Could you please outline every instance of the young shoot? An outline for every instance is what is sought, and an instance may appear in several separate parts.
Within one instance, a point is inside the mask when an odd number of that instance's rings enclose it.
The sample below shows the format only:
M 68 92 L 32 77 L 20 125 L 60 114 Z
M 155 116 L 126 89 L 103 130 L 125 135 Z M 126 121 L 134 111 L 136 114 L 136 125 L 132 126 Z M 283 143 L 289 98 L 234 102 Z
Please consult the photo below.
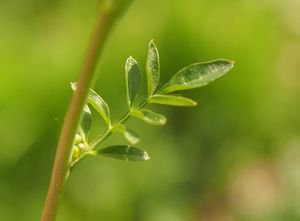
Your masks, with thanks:
M 160 69 L 159 52 L 153 40 L 149 43 L 146 67 L 146 85 L 141 85 L 143 81 L 141 80 L 143 76 L 137 61 L 133 57 L 129 57 L 126 62 L 125 70 L 126 93 L 128 108 L 128 112 L 123 115 L 120 119 L 112 123 L 110 116 L 109 106 L 101 96 L 91 89 L 88 96 L 84 109 L 82 120 L 77 132 L 69 167 L 73 168 L 80 160 L 86 156 L 102 156 L 120 160 L 133 161 L 144 161 L 150 159 L 148 153 L 142 149 L 135 146 L 140 140 L 139 135 L 133 130 L 125 126 L 126 121 L 131 117 L 139 119 L 149 124 L 156 126 L 162 126 L 167 122 L 167 118 L 163 115 L 152 111 L 146 108 L 148 103 L 163 105 L 167 105 L 185 107 L 193 107 L 198 104 L 192 99 L 176 95 L 174 92 L 198 88 L 204 86 L 225 74 L 233 68 L 234 62 L 228 60 L 222 59 L 192 64 L 183 68 L 173 75 L 169 81 L 160 88 L 157 88 L 160 78 Z M 107 126 L 105 131 L 101 133 L 93 139 L 90 139 L 89 133 L 92 123 L 92 116 L 90 108 L 94 108 L 101 117 Z M 123 135 L 127 143 L 113 146 L 102 147 L 102 142 L 115 133 L 119 133 Z M 71 83 L 72 90 L 76 90 L 77 83 Z M 145 87 L 147 91 L 143 91 Z

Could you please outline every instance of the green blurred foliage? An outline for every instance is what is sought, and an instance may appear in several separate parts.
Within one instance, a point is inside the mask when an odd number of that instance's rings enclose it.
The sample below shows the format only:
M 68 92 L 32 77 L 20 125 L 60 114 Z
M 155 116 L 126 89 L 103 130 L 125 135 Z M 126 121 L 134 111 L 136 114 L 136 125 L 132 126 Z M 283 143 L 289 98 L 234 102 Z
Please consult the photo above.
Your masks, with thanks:
M 168 125 L 161 128 L 150 127 L 137 120 L 130 120 L 129 125 L 141 133 L 142 140 L 141 144 L 151 156 L 151 160 L 143 163 L 128 163 L 99 158 L 85 159 L 74 171 L 68 182 L 57 221 L 73 220 L 144 221 L 280 221 L 284 220 L 295 221 L 300 219 L 300 176 L 298 172 L 300 153 L 300 120 L 299 115 L 300 101 L 298 97 L 300 90 L 300 24 L 300 4 L 298 0 L 281 1 L 277 0 L 254 1 L 240 0 L 172 0 L 158 1 L 136 0 L 113 30 L 108 41 L 98 70 L 99 76 L 95 88 L 110 105 L 113 119 L 117 119 L 126 109 L 124 66 L 127 57 L 133 55 L 142 65 L 146 58 L 147 43 L 154 37 L 160 51 L 162 82 L 166 82 L 177 70 L 191 63 L 219 58 L 227 58 L 236 61 L 235 68 L 227 75 L 204 88 L 184 93 L 200 103 L 196 108 L 153 107 L 168 116 Z M 0 0 L 0 123 L 0 220 L 38 220 L 41 212 L 47 189 L 56 146 L 68 103 L 72 93 L 68 83 L 77 80 L 79 71 L 96 14 L 98 5 L 97 1 L 61 0 Z M 116 135 L 105 144 L 119 144 L 125 142 L 122 137 Z M 100 130 L 104 123 L 100 120 L 94 131 Z

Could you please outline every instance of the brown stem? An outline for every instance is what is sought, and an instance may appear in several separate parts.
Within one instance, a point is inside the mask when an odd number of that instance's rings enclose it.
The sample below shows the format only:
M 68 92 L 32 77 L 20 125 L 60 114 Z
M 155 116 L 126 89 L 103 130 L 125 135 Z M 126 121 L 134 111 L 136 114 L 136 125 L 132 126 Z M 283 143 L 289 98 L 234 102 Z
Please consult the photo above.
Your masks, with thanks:
M 106 13 L 100 13 L 94 33 L 90 41 L 89 48 L 80 76 L 77 89 L 73 96 L 67 113 L 58 145 L 55 159 L 53 167 L 51 179 L 47 197 L 45 202 L 44 209 L 42 214 L 41 221 L 51 221 L 55 220 L 61 196 L 63 192 L 65 182 L 67 178 L 69 169 L 69 161 L 73 145 L 73 141 L 77 128 L 78 123 L 79 123 L 83 105 L 84 105 L 88 92 L 93 80 L 98 57 L 103 47 L 103 44 L 109 30 L 108 17 Z
M 75 135 L 81 118 L 83 106 L 84 106 L 90 88 L 95 78 L 95 71 L 99 57 L 103 48 L 106 38 L 111 28 L 116 17 L 121 11 L 131 0 L 120 0 L 118 5 L 116 2 L 116 7 L 110 8 L 105 7 L 105 3 L 100 5 L 100 11 L 95 28 L 94 32 L 91 38 L 83 67 L 80 74 L 77 88 L 73 96 L 65 119 L 57 149 L 47 196 L 44 206 L 43 212 L 41 217 L 41 221 L 54 221 L 57 213 L 60 201 L 69 172 L 70 166 L 70 159 Z

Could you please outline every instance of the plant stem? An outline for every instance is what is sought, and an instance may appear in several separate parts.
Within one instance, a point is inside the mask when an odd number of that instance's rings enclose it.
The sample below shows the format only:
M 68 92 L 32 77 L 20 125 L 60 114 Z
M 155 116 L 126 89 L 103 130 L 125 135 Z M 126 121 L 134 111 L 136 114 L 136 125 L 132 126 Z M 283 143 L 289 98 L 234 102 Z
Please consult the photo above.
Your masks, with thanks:
M 91 142 L 89 146 L 90 146 L 90 150 L 92 150 L 98 145 L 108 138 L 112 133 L 112 132 L 118 124 L 121 124 L 127 121 L 133 112 L 138 110 L 140 109 L 147 104 L 148 98 L 147 98 L 144 100 L 138 105 L 133 109 L 132 109 L 122 116 L 120 119 L 113 123 L 111 127 L 110 127 L 104 132 L 97 137 Z
M 125 122 L 129 119 L 130 115 L 130 112 L 127 112 L 124 116 L 119 119 L 119 120 L 112 124 L 112 126 L 93 140 L 90 145 L 89 144 L 91 150 L 92 150 L 98 145 L 108 138 L 112 133 L 112 132 L 118 124 L 121 124 Z
M 75 136 L 81 117 L 84 105 L 90 88 L 95 78 L 95 72 L 99 57 L 102 51 L 106 39 L 115 19 L 122 9 L 132 1 L 130 0 L 120 0 L 115 7 L 106 8 L 105 5 L 100 4 L 100 10 L 94 32 L 91 38 L 83 67 L 81 71 L 77 89 L 74 93 L 67 113 L 58 144 L 55 158 L 49 187 L 47 196 L 41 218 L 41 221 L 54 221 L 56 217 L 60 201 L 69 172 L 70 168 L 70 159 Z

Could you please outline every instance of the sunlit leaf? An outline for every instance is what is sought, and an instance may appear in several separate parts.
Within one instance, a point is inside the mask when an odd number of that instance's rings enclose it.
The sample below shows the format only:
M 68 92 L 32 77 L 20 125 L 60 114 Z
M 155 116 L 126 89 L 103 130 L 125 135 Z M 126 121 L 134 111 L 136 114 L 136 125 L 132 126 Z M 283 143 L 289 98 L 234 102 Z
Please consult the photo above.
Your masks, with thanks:
M 139 92 L 140 88 L 141 75 L 139 67 L 137 62 L 134 58 L 130 57 L 129 57 L 126 62 L 125 71 L 126 86 L 127 92 L 127 100 L 129 107 L 133 107 L 134 102 Z
M 89 109 L 88 105 L 85 105 L 84 107 L 83 114 L 82 118 L 81 127 L 85 134 L 88 134 L 89 131 L 91 126 L 92 118 L 90 108 Z
M 98 95 L 95 91 L 91 90 L 90 91 L 87 101 L 101 116 L 107 124 L 107 125 L 111 125 L 110 114 L 109 108 L 107 104 L 102 97 Z
M 110 114 L 109 108 L 107 104 L 101 96 L 97 94 L 94 90 L 90 89 L 87 100 L 87 104 L 88 102 L 100 115 L 109 126 L 111 125 Z M 71 85 L 72 89 L 75 91 L 77 87 L 77 82 L 72 82 Z
M 111 158 L 120 160 L 133 161 L 142 161 L 149 160 L 150 158 L 148 154 L 143 150 L 138 148 L 125 145 L 114 145 L 116 146 L 112 146 L 101 149 L 97 151 L 97 154 L 100 155 Z
M 164 125 L 167 121 L 166 117 L 162 115 L 151 111 L 146 109 L 140 109 L 142 110 L 137 110 L 131 114 L 134 116 L 152 125 L 158 125 L 156 126 Z
M 216 60 L 208 62 L 200 63 L 193 64 L 182 69 L 173 76 L 166 84 L 161 90 L 161 94 L 169 93 L 174 91 L 191 89 L 201 87 L 206 85 L 212 81 L 222 76 L 230 70 L 232 69 L 234 62 L 228 60 L 220 59 L 221 60 Z
M 147 63 L 146 67 L 147 75 L 148 95 L 148 96 L 152 95 L 156 88 L 158 84 L 160 76 L 160 68 L 159 55 L 158 50 L 153 40 L 149 42 L 148 52 Z
M 180 96 L 170 95 L 152 95 L 148 100 L 149 103 L 153 103 L 160 104 L 176 106 L 183 106 L 187 107 L 192 106 L 196 106 L 197 104 L 197 102 L 191 99 Z
M 139 136 L 136 132 L 128 128 L 126 128 L 126 126 L 122 124 L 118 124 L 115 129 L 117 132 L 121 133 L 128 142 L 132 144 L 136 144 L 140 141 L 140 137 Z

